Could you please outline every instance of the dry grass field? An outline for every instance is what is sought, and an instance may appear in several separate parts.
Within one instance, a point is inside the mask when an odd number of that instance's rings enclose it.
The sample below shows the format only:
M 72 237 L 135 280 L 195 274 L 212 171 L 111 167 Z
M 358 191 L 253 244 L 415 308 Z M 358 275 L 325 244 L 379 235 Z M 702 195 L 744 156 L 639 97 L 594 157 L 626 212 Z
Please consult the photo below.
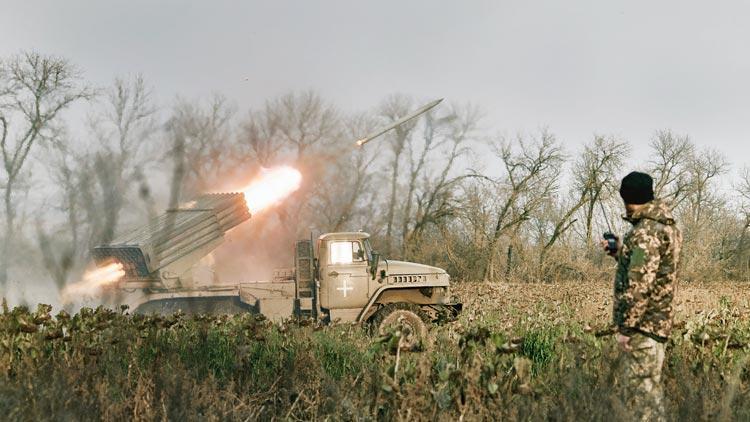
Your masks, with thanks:
M 460 283 L 455 285 L 454 291 L 465 305 L 464 317 L 471 321 L 492 315 L 501 322 L 507 324 L 517 323 L 519 318 L 543 315 L 567 318 L 574 322 L 596 326 L 607 325 L 611 319 L 612 282 L 559 282 L 554 284 L 538 283 L 502 283 L 496 284 L 474 283 Z M 735 310 L 745 316 L 750 315 L 750 284 L 730 282 L 726 283 L 682 283 L 678 288 L 675 307 L 677 321 L 685 321 L 699 313 L 719 309 L 723 304 L 730 303 Z

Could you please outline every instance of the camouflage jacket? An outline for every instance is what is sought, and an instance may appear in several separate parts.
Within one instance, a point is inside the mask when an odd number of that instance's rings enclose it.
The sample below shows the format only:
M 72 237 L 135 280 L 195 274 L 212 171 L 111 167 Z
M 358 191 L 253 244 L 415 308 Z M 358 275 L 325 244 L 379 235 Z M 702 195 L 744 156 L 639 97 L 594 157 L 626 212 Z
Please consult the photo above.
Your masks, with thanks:
M 625 219 L 634 225 L 624 237 L 618 256 L 618 264 L 614 287 L 613 317 L 615 324 L 623 334 L 638 332 L 663 339 L 669 337 L 672 328 L 674 311 L 672 303 L 676 288 L 678 266 L 682 241 L 682 235 L 673 218 L 670 208 L 665 202 L 655 200 L 648 203 L 640 210 Z

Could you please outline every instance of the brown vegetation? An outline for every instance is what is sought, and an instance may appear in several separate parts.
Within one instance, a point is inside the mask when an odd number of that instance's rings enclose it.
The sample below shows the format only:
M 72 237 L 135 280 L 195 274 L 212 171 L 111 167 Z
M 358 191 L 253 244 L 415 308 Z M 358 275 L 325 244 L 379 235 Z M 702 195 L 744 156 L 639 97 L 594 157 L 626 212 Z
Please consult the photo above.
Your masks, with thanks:
M 598 337 L 596 331 L 606 326 L 609 290 L 604 283 L 560 283 L 553 290 L 546 285 L 466 283 L 457 292 L 469 308 L 459 321 L 434 328 L 421 353 L 397 353 L 398 332 L 375 338 L 362 327 L 349 325 L 319 326 L 309 321 L 291 321 L 277 327 L 248 314 L 233 317 L 185 316 L 156 317 L 130 316 L 103 309 L 84 309 L 76 315 L 49 316 L 49 308 L 42 305 L 35 311 L 5 309 L 0 315 L 0 411 L 10 420 L 187 419 L 228 420 L 319 419 L 370 420 L 475 420 L 479 419 L 568 420 L 626 420 L 626 410 L 620 400 L 618 351 L 609 336 Z M 750 333 L 747 289 L 725 284 L 683 287 L 679 295 L 679 327 L 669 341 L 665 380 L 670 419 L 745 419 L 750 416 L 747 368 Z

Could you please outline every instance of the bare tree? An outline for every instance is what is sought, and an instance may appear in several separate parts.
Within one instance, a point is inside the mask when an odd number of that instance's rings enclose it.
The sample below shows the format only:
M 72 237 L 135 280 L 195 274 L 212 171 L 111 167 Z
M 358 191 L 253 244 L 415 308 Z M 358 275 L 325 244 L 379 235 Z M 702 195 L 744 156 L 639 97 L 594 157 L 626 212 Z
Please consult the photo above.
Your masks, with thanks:
M 511 142 L 503 141 L 498 148 L 498 156 L 505 171 L 504 179 L 496 182 L 500 187 L 500 192 L 505 198 L 502 203 L 495 219 L 495 223 L 486 247 L 486 257 L 483 264 L 483 278 L 485 282 L 493 279 L 495 275 L 495 260 L 497 246 L 502 236 L 510 229 L 515 228 L 529 218 L 556 189 L 558 169 L 562 162 L 562 152 L 554 136 L 545 130 L 537 142 L 530 143 L 526 142 L 520 136 L 516 139 L 515 146 Z
M 324 155 L 327 163 L 333 163 L 325 177 L 326 183 L 319 184 L 312 201 L 314 209 L 313 215 L 322 215 L 323 219 L 320 229 L 327 231 L 342 231 L 351 225 L 357 215 L 368 220 L 373 208 L 374 191 L 372 192 L 373 182 L 372 178 L 373 166 L 377 157 L 377 151 L 371 148 L 354 148 L 351 140 L 360 138 L 363 133 L 368 133 L 375 127 L 375 121 L 360 113 L 344 120 L 344 136 L 338 154 Z
M 396 211 L 399 203 L 398 196 L 398 191 L 401 167 L 403 154 L 407 151 L 407 147 L 416 125 L 416 120 L 413 120 L 397 127 L 387 135 L 392 154 L 389 165 L 390 180 L 389 187 L 389 197 L 386 207 L 386 211 L 385 248 L 384 252 L 387 257 L 392 254 Z M 406 115 L 410 110 L 412 103 L 411 99 L 402 95 L 392 95 L 383 102 L 380 107 L 380 115 L 384 117 L 390 122 L 394 122 Z
M 138 75 L 129 80 L 117 78 L 111 87 L 105 91 L 104 100 L 98 105 L 101 112 L 93 116 L 90 121 L 92 140 L 76 158 L 79 162 L 79 173 L 78 188 L 83 199 L 82 204 L 85 209 L 89 230 L 89 241 L 91 246 L 113 240 L 119 227 L 122 209 L 133 184 L 140 183 L 140 193 L 150 190 L 142 177 L 138 180 L 144 165 L 153 160 L 153 154 L 157 152 L 149 143 L 153 138 L 157 128 L 155 120 L 156 108 L 153 103 L 151 90 L 147 86 L 142 76 Z
M 270 105 L 266 104 L 265 112 L 250 111 L 246 119 L 241 125 L 239 140 L 239 144 L 247 150 L 244 155 L 247 159 L 251 159 L 264 167 L 268 166 L 277 158 L 277 154 L 282 150 L 283 144 L 279 135 L 279 127 L 280 123 L 278 114 L 270 111 Z
M 651 162 L 655 181 L 655 192 L 657 196 L 671 201 L 678 219 L 682 224 L 684 237 L 683 258 L 683 274 L 688 278 L 688 274 L 713 273 L 723 277 L 719 272 L 725 270 L 726 259 L 735 247 L 727 247 L 726 218 L 723 211 L 725 199 L 717 191 L 719 177 L 728 171 L 726 159 L 712 150 L 696 151 L 695 146 L 688 136 L 677 136 L 668 131 L 660 131 L 652 143 L 654 158 Z
M 79 192 L 79 179 L 81 175 L 69 149 L 70 142 L 62 134 L 53 140 L 52 144 L 47 153 L 50 175 L 60 191 L 59 205 L 49 207 L 58 209 L 65 215 L 64 222 L 50 235 L 45 228 L 41 216 L 38 216 L 36 224 L 38 245 L 41 255 L 43 265 L 52 278 L 59 291 L 67 284 L 71 272 L 75 269 L 81 250 L 80 234 L 81 228 L 81 196 Z
M 446 253 L 449 261 L 459 274 L 470 279 L 476 279 L 483 276 L 481 266 L 486 257 L 486 247 L 495 216 L 494 212 L 500 207 L 500 200 L 497 196 L 497 189 L 495 181 L 482 177 L 471 177 L 463 180 L 459 187 L 459 198 L 460 205 L 457 209 L 456 219 L 438 227 L 445 240 Z
M 667 130 L 659 130 L 651 142 L 651 147 L 653 151 L 653 158 L 650 162 L 651 170 L 655 180 L 654 191 L 656 197 L 668 199 L 676 206 L 680 204 L 687 194 L 689 164 L 694 155 L 695 146 L 688 136 L 678 136 Z
M 371 202 L 367 202 L 367 192 L 372 189 L 371 171 L 376 155 L 366 149 L 351 150 L 350 155 L 344 155 L 342 160 L 337 160 L 331 168 L 331 173 L 326 179 L 329 183 L 321 185 L 321 189 L 317 190 L 314 201 L 314 213 L 322 217 L 320 229 L 326 231 L 340 231 L 350 229 L 356 215 L 371 216 L 371 210 L 366 208 Z M 363 227 L 354 227 L 358 229 Z
M 543 273 L 546 257 L 550 250 L 555 244 L 578 220 L 573 217 L 581 208 L 587 205 L 586 222 L 587 244 L 591 243 L 591 221 L 593 217 L 593 210 L 605 187 L 613 181 L 615 171 L 622 161 L 625 144 L 595 136 L 594 140 L 591 144 L 585 145 L 583 153 L 575 163 L 573 169 L 573 176 L 574 182 L 568 200 L 559 201 L 560 214 L 552 223 L 552 231 L 542 246 L 539 256 L 538 272 Z
M 82 84 L 78 70 L 65 59 L 28 52 L 0 61 L 0 148 L 5 176 L 4 191 L 5 229 L 2 256 L 0 260 L 0 287 L 4 287 L 8 278 L 9 258 L 14 238 L 16 209 L 13 193 L 32 149 L 37 142 L 47 136 L 47 132 L 54 123 L 61 111 L 77 100 L 90 97 L 93 93 Z
M 276 127 L 283 141 L 295 149 L 298 160 L 302 160 L 310 149 L 331 142 L 336 139 L 340 128 L 339 113 L 333 105 L 324 101 L 321 96 L 313 91 L 307 91 L 299 93 L 290 93 L 267 103 L 266 112 L 270 121 L 275 122 Z
M 447 139 L 440 137 L 440 132 L 444 123 L 455 119 L 455 115 L 451 114 L 436 121 L 432 113 L 426 113 L 425 118 L 424 134 L 421 141 L 421 147 L 417 146 L 415 141 L 407 142 L 405 146 L 408 151 L 408 157 L 409 171 L 407 175 L 407 190 L 404 205 L 402 233 L 404 237 L 402 244 L 404 249 L 403 254 L 407 246 L 406 238 L 411 217 L 411 211 L 419 180 L 419 176 L 423 174 L 430 153 L 444 145 Z M 456 159 L 452 157 L 449 161 L 453 161 Z
M 694 156 L 689 163 L 688 168 L 686 200 L 691 218 L 693 224 L 698 224 L 703 220 L 706 215 L 707 209 L 715 210 L 721 207 L 721 198 L 715 192 L 717 178 L 727 173 L 729 169 L 729 164 L 726 158 L 716 150 L 708 149 Z
M 593 223 L 597 205 L 601 201 L 607 199 L 610 193 L 616 189 L 616 176 L 624 161 L 629 156 L 629 145 L 613 138 L 596 135 L 592 143 L 585 145 L 583 152 L 574 165 L 574 187 L 580 193 L 585 193 L 586 200 L 584 213 L 585 225 L 585 240 L 588 247 L 592 246 L 592 239 Z
M 172 161 L 182 155 L 184 162 L 177 168 L 183 168 L 180 172 L 173 174 L 173 194 L 176 190 L 184 193 L 195 194 L 213 189 L 216 184 L 231 174 L 231 169 L 242 160 L 237 157 L 235 146 L 232 141 L 231 122 L 234 110 L 223 96 L 215 95 L 205 104 L 178 99 L 175 104 L 166 126 L 168 134 L 172 139 L 171 148 L 167 150 L 166 159 Z
M 338 134 L 341 129 L 341 118 L 337 109 L 312 90 L 298 93 L 292 92 L 266 102 L 262 110 L 251 110 L 241 126 L 240 143 L 248 152 L 247 156 L 263 166 L 269 165 L 281 153 L 294 153 L 298 161 L 304 160 L 307 155 L 320 152 L 321 147 L 327 146 L 338 140 Z
M 425 118 L 425 133 L 421 150 L 418 154 L 414 153 L 415 147 L 414 143 L 409 143 L 409 170 L 402 229 L 402 255 L 406 255 L 409 247 L 418 242 L 422 234 L 429 224 L 439 224 L 443 219 L 455 215 L 456 207 L 454 191 L 466 176 L 462 174 L 452 175 L 455 166 L 460 157 L 468 152 L 467 144 L 476 136 L 477 126 L 481 117 L 481 111 L 476 107 L 469 105 L 463 107 L 453 107 L 446 116 L 435 119 L 430 113 Z M 431 171 L 424 166 L 429 162 L 435 171 Z M 440 160 L 433 152 L 442 152 Z M 416 212 L 412 216 L 412 205 L 416 205 Z

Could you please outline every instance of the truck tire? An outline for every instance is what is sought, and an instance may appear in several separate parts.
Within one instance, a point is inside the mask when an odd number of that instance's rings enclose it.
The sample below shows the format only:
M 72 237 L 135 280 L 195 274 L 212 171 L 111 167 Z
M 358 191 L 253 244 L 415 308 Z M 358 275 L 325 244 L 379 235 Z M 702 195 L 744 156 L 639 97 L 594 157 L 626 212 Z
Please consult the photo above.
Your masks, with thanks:
M 401 333 L 402 339 L 400 340 L 401 350 L 408 351 L 418 351 L 427 340 L 428 329 L 427 325 L 428 317 L 417 305 L 399 302 L 387 304 L 376 312 L 371 321 L 378 334 L 382 336 L 397 331 Z

